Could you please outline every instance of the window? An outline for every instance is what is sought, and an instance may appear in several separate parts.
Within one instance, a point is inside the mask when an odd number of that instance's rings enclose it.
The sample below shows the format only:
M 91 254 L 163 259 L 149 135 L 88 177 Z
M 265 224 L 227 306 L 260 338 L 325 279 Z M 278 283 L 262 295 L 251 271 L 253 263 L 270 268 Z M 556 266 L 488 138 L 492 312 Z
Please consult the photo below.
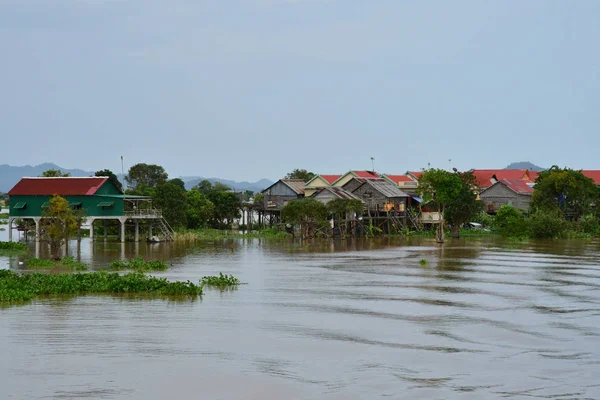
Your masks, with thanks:
M 13 207 L 13 209 L 17 209 L 21 210 L 26 209 L 27 202 L 17 202 Z

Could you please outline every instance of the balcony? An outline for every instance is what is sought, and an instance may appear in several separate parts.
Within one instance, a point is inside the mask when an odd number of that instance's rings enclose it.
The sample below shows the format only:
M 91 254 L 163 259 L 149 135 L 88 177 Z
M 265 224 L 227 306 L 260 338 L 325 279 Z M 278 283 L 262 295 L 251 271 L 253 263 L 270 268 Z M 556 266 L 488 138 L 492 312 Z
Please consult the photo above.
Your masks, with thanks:
M 145 219 L 160 218 L 162 217 L 162 210 L 154 209 L 137 209 L 135 210 L 123 211 L 123 216 L 131 218 Z

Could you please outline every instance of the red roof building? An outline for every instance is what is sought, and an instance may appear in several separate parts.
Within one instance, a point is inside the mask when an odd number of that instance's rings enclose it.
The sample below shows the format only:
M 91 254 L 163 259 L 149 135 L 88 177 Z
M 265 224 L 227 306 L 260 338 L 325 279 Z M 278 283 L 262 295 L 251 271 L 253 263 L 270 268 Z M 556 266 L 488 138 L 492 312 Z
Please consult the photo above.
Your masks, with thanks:
M 600 170 L 583 170 L 581 171 L 583 175 L 591 179 L 593 179 L 596 185 L 600 185 Z
M 341 177 L 341 175 L 317 175 L 319 176 L 324 180 L 330 184 L 331 184 Z
M 61 196 L 94 195 L 96 191 L 110 178 L 104 177 L 24 177 L 8 192 L 9 196 L 48 196 L 57 195 Z

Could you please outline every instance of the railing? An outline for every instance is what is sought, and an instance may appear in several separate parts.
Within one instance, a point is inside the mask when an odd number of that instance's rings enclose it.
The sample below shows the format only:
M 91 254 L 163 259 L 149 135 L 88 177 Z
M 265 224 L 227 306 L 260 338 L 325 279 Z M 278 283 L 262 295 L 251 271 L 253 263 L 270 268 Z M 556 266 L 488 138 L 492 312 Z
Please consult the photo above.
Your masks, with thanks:
M 134 210 L 126 211 L 123 212 L 123 216 L 132 217 L 155 218 L 159 218 L 162 217 L 162 210 L 154 209 L 138 209 Z

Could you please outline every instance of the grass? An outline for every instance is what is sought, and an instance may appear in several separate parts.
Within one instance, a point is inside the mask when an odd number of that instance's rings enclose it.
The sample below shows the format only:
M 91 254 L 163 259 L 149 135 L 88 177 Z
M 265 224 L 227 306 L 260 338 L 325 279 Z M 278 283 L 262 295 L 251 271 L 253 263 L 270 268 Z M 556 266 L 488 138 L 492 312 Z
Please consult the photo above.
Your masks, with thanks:
M 142 258 L 135 258 L 131 260 L 115 260 L 109 265 L 109 269 L 114 270 L 131 270 L 139 272 L 162 271 L 167 270 L 168 268 L 167 264 L 157 260 L 144 261 Z
M 283 239 L 290 238 L 293 236 L 286 232 L 281 231 L 275 228 L 268 228 L 256 231 L 251 231 L 246 233 L 207 228 L 194 230 L 186 230 L 175 232 L 174 237 L 174 241 L 185 242 L 192 242 L 206 240 L 215 240 L 233 238 L 260 238 Z
M 428 263 L 428 260 L 424 259 L 420 259 L 419 262 L 419 263 L 421 266 L 425 266 L 428 265 L 429 261 Z
M 240 280 L 231 275 L 220 273 L 219 276 L 206 276 L 201 279 L 202 286 L 210 286 L 217 287 L 222 289 L 233 286 L 237 286 L 240 284 Z
M 73 271 L 85 271 L 89 268 L 84 264 L 75 260 L 73 257 L 65 257 L 61 259 L 56 261 L 46 259 L 32 258 L 28 259 L 26 262 L 27 267 L 35 269 L 59 269 L 57 270 L 65 269 Z
M 138 272 L 121 275 L 117 273 L 109 273 L 104 271 L 89 273 L 78 273 L 44 274 L 40 273 L 24 274 L 19 274 L 9 270 L 0 270 L 0 303 L 9 303 L 26 301 L 38 296 L 50 295 L 73 294 L 148 294 L 167 296 L 181 296 L 196 297 L 202 295 L 202 285 L 195 284 L 189 281 L 185 282 L 170 282 L 165 278 L 150 277 Z

